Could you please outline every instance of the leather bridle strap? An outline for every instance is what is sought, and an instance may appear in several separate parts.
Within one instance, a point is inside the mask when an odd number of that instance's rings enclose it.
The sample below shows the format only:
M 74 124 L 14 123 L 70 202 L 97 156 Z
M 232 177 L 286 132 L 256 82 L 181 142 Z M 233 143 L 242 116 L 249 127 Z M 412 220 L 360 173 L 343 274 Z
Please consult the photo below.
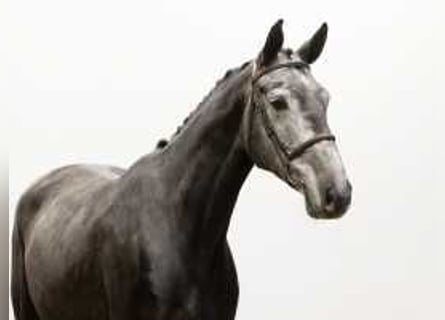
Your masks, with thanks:
M 335 136 L 330 134 L 322 134 L 324 135 L 319 135 L 315 137 L 304 142 L 292 150 L 288 155 L 288 159 L 293 159 L 297 158 L 303 154 L 307 149 L 316 144 L 322 141 L 335 141 Z
M 266 74 L 281 68 L 288 68 L 286 67 L 301 69 L 305 68 L 309 68 L 308 64 L 303 62 L 293 61 L 295 62 L 291 62 L 274 65 L 263 70 L 253 77 L 252 81 L 252 85 L 259 79 Z M 254 72 L 256 68 L 254 66 Z

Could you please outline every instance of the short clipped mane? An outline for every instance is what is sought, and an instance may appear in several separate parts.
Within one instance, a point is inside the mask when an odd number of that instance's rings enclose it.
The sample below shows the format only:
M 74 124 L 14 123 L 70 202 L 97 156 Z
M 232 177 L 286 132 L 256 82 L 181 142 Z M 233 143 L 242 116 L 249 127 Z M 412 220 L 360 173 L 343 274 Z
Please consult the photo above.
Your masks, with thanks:
M 250 61 L 244 63 L 239 67 L 233 69 L 229 69 L 222 78 L 218 80 L 213 88 L 209 92 L 202 100 L 194 110 L 190 112 L 188 116 L 184 119 L 181 125 L 177 127 L 177 129 L 173 135 L 171 136 L 170 140 L 177 136 L 182 130 L 189 120 L 201 107 L 220 85 L 224 83 L 235 74 L 236 74 L 245 69 L 249 65 Z M 162 139 L 157 142 L 156 149 L 163 149 L 169 144 L 169 140 L 165 139 Z

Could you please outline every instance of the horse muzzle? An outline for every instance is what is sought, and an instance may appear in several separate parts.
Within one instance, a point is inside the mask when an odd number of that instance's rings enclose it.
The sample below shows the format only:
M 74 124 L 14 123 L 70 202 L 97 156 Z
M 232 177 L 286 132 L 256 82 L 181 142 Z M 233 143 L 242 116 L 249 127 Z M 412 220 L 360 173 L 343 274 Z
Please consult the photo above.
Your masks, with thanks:
M 312 204 L 313 201 L 308 194 L 305 193 L 306 202 L 306 206 L 308 213 L 312 218 L 319 219 L 337 219 L 343 216 L 347 211 L 350 206 L 351 202 L 352 194 L 352 187 L 349 181 L 346 181 L 344 185 L 340 188 L 335 186 L 329 186 L 324 189 L 320 196 L 319 204 Z

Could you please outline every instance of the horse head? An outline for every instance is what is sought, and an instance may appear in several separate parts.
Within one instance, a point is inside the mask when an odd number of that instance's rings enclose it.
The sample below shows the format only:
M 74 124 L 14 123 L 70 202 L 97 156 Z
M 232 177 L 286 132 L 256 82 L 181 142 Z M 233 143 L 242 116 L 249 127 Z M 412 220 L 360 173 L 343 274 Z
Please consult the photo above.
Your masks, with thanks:
M 245 147 L 254 164 L 275 174 L 305 196 L 307 212 L 313 218 L 329 219 L 341 217 L 347 210 L 351 201 L 351 187 L 332 133 L 327 123 L 327 110 L 329 102 L 329 93 L 312 75 L 310 67 L 321 54 L 326 41 L 328 28 L 326 24 L 322 25 L 316 33 L 297 50 L 283 49 L 282 19 L 271 28 L 264 46 L 257 58 L 253 61 L 251 81 L 247 95 L 247 105 L 243 120 L 243 134 Z

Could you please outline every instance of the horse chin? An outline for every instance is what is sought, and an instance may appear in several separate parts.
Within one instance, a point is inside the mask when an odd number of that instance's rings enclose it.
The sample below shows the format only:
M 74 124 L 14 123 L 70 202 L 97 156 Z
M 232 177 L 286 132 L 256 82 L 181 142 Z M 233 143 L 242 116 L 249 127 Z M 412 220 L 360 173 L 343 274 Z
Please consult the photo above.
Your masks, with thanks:
M 336 213 L 321 211 L 323 210 L 318 211 L 308 208 L 308 206 L 306 206 L 306 209 L 309 216 L 314 219 L 319 220 L 333 220 L 341 218 L 344 214 L 344 212 L 334 212 Z
M 306 193 L 305 194 L 305 202 L 306 210 L 309 216 L 314 219 L 319 220 L 332 220 L 341 218 L 345 213 L 347 211 L 329 211 L 323 210 L 315 205 L 313 203 Z

